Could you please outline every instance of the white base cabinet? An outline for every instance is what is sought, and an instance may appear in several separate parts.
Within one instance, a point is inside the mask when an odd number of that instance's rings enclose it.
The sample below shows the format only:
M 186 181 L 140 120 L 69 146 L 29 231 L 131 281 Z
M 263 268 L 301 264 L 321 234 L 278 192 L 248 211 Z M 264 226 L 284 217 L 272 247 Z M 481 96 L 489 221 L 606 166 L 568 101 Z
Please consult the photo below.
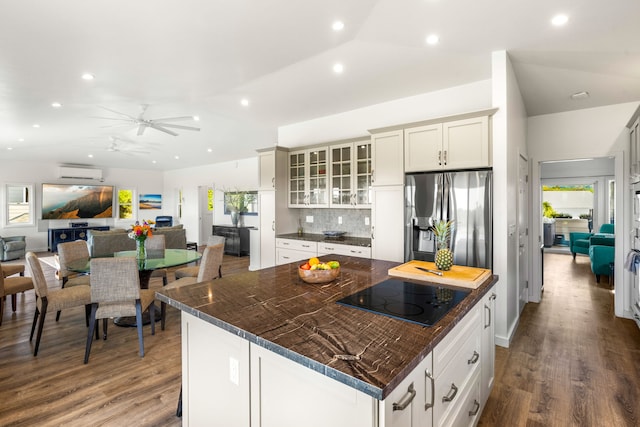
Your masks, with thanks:
M 182 312 L 183 390 L 183 426 L 195 426 L 215 424 L 230 427 L 326 427 L 400 427 L 473 426 L 477 424 L 493 382 L 493 341 L 483 324 L 483 320 L 493 324 L 494 311 L 485 308 L 495 300 L 492 289 L 400 383 L 384 400 L 378 400 L 364 393 L 187 313 Z
M 276 261 L 277 265 L 286 264 L 291 262 L 305 260 L 312 257 L 325 256 L 330 254 L 345 255 L 366 258 L 371 258 L 371 248 L 358 246 L 320 242 L 314 242 L 296 239 L 276 238 Z

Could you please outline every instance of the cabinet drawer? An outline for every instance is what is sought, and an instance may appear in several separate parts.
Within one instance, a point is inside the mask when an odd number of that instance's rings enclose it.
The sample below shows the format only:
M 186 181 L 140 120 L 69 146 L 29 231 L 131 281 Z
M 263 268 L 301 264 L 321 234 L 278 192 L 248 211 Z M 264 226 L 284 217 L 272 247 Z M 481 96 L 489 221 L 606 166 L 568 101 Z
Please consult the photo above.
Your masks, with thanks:
M 310 252 L 314 252 L 314 257 L 317 253 L 317 243 L 303 240 L 276 238 L 276 248 L 292 249 Z
M 450 412 L 448 416 L 442 420 L 442 425 L 461 426 L 472 426 L 476 424 L 481 414 L 480 391 L 480 380 L 478 375 L 475 375 L 472 379 L 468 386 L 460 396 L 460 401 L 455 410 Z
M 460 352 L 470 336 L 475 336 L 479 338 L 481 335 L 481 313 L 480 308 L 477 304 L 442 340 L 435 348 L 433 353 L 434 373 L 437 378 L 443 372 L 449 362 L 457 358 Z M 479 352 L 479 345 L 477 349 Z
M 318 255 L 332 254 L 352 256 L 366 258 L 371 258 L 371 248 L 369 247 L 354 246 L 341 244 L 336 244 L 324 242 L 318 242 Z
M 278 265 L 287 264 L 295 261 L 299 261 L 306 260 L 317 255 L 316 252 L 310 252 L 294 249 L 280 248 L 276 248 L 276 264 Z

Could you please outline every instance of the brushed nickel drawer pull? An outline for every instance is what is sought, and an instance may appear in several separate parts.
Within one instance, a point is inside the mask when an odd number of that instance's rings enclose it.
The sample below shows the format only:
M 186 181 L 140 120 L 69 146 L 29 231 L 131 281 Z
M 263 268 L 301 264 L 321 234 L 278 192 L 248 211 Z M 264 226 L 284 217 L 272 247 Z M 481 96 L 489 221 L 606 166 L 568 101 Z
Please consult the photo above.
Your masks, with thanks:
M 484 329 L 485 329 L 491 326 L 491 308 L 485 304 L 484 306 L 485 310 L 485 312 L 488 312 L 487 321 L 488 322 L 484 325 Z
M 416 392 L 414 388 L 413 383 L 411 383 L 408 388 L 407 392 L 398 403 L 393 402 L 393 411 L 399 410 L 400 411 L 404 410 L 412 401 L 416 394 Z
M 434 378 L 428 370 L 425 370 L 425 390 L 426 388 L 426 379 L 429 379 L 431 383 L 431 401 L 432 402 L 428 403 L 425 402 L 425 411 L 426 411 L 434 407 L 435 389 L 435 383 Z
M 472 358 L 468 360 L 468 364 L 476 364 L 479 359 L 479 354 L 478 352 L 474 350 Z
M 474 400 L 474 409 L 470 411 L 469 412 L 469 416 L 472 416 L 470 417 L 477 415 L 479 410 L 480 406 L 479 402 L 475 399 Z
M 449 392 L 446 396 L 443 396 L 442 401 L 445 402 L 450 402 L 456 397 L 458 389 L 458 387 L 456 387 L 454 383 L 452 383 L 451 388 Z

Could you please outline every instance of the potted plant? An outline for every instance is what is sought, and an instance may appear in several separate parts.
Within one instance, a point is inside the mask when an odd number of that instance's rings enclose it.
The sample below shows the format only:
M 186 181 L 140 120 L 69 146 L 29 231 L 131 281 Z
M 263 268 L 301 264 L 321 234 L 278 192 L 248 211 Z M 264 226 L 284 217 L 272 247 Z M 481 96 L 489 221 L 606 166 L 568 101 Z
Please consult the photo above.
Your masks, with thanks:
M 232 224 L 235 226 L 238 226 L 239 220 L 239 216 L 243 213 L 248 211 L 248 206 L 255 201 L 254 200 L 255 195 L 250 193 L 246 191 L 235 191 L 231 192 L 225 192 L 225 199 L 226 205 L 230 211 Z

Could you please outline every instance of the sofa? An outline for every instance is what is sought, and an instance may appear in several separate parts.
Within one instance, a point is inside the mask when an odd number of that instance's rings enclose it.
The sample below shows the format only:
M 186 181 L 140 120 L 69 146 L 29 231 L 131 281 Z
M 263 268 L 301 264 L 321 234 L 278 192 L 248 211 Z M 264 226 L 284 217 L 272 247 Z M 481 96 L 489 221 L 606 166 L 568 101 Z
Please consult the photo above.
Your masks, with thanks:
M 25 256 L 26 249 L 26 245 L 25 236 L 14 236 L 10 237 L 0 237 L 0 261 L 8 261 L 17 259 L 21 258 Z
M 87 244 L 89 251 L 91 257 L 102 257 L 111 256 L 117 251 L 135 250 L 136 244 L 134 239 L 129 238 L 127 229 L 112 229 L 107 231 L 93 230 L 88 230 L 87 235 Z M 153 234 L 163 234 L 165 237 L 165 247 L 171 249 L 186 249 L 186 231 L 181 224 L 176 226 L 158 228 L 153 230 Z
M 572 232 L 570 234 L 570 250 L 573 256 L 574 261 L 577 253 L 589 255 L 589 249 L 592 244 L 611 246 L 614 246 L 614 233 L 615 231 L 614 224 L 602 224 L 598 233 Z M 595 239 L 593 244 L 591 239 Z

